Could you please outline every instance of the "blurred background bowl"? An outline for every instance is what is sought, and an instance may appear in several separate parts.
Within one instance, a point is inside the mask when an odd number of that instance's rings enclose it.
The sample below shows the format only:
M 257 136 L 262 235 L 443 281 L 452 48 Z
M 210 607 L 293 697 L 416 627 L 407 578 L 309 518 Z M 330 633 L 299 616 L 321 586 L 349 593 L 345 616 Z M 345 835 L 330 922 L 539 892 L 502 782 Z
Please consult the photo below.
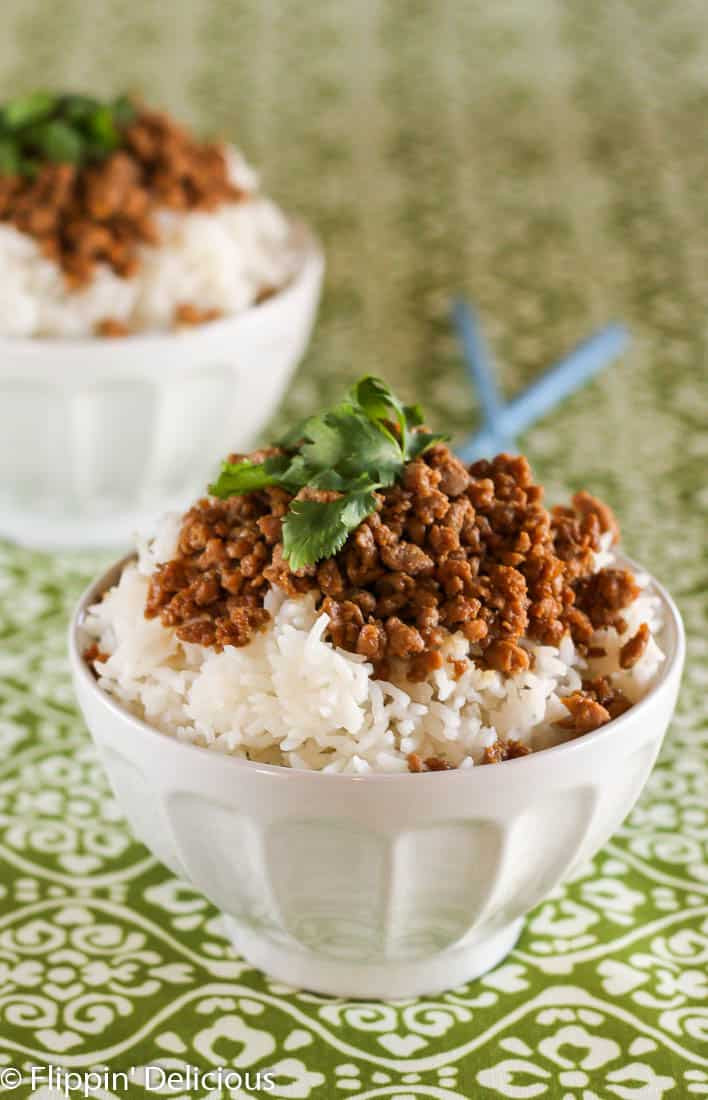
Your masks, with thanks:
M 289 284 L 265 301 L 238 314 L 174 333 L 91 340 L 0 339 L 0 535 L 38 548 L 124 546 L 135 529 L 152 521 L 162 511 L 182 507 L 203 491 L 219 460 L 231 451 L 248 449 L 274 411 L 307 345 L 318 306 L 324 267 L 323 253 L 311 231 L 297 222 L 292 228 L 299 255 L 298 271 Z

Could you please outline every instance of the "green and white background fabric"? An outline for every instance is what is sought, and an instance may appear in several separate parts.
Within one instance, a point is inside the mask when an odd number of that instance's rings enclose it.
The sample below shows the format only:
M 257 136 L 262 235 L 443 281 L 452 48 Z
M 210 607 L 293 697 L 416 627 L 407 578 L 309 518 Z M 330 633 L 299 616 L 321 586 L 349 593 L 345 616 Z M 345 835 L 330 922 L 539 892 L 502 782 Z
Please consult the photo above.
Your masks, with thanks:
M 708 891 L 706 795 L 708 369 L 706 365 L 708 17 L 697 0 L 434 0 L 352 0 L 348 2 L 97 0 L 5 0 L 0 50 L 2 94 L 43 84 L 112 90 L 136 88 L 190 120 L 234 138 L 260 167 L 270 192 L 317 225 L 329 256 L 327 287 L 317 333 L 280 416 L 302 413 L 337 393 L 357 372 L 376 371 L 428 407 L 430 423 L 463 433 L 477 415 L 447 318 L 451 293 L 462 291 L 479 305 L 509 395 L 595 326 L 614 317 L 628 321 L 634 334 L 632 350 L 619 364 L 531 431 L 522 443 L 553 496 L 585 485 L 618 509 L 628 549 L 666 583 L 681 605 L 690 637 L 690 656 L 679 708 L 661 758 L 638 807 L 594 861 L 530 915 L 518 947 L 495 973 L 440 997 L 393 1004 L 344 1003 L 283 988 L 243 964 L 222 936 L 216 911 L 193 889 L 177 881 L 132 838 L 112 800 L 72 699 L 63 639 L 72 603 L 106 555 L 43 555 L 0 544 L 0 1067 L 52 1063 L 82 1069 L 107 1064 L 114 1071 L 155 1063 L 276 1070 L 275 1097 L 540 1098 L 547 1100 L 677 1100 L 708 1095 Z M 33 1095 L 27 1079 L 11 1095 Z M 148 1095 L 136 1082 L 128 1095 Z

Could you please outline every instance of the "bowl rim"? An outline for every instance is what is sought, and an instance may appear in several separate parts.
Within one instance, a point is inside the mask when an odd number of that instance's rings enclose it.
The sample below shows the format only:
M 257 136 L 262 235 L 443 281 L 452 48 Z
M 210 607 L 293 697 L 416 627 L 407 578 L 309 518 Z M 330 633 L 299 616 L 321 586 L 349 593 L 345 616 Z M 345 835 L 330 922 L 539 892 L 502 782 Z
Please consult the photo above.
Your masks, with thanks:
M 218 336 L 227 329 L 233 339 L 235 329 L 250 327 L 257 321 L 268 321 L 274 313 L 290 303 L 310 277 L 317 277 L 324 268 L 324 251 L 319 238 L 305 221 L 292 215 L 289 219 L 298 264 L 290 279 L 262 302 L 252 304 L 245 309 L 193 326 L 188 326 L 178 330 L 142 330 L 119 337 L 14 337 L 0 334 L 0 353 L 13 353 L 27 359 L 54 354 L 78 355 L 81 359 L 88 353 L 97 360 L 91 365 L 98 368 L 102 352 L 114 353 L 124 350 L 132 352 L 154 352 L 178 344 L 183 348 L 205 336 Z M 63 369 L 72 370 L 70 361 Z M 2 359 L 0 359 L 0 375 L 2 372 Z M 85 367 L 81 361 L 77 366 Z
M 195 752 L 202 758 L 210 756 L 226 762 L 225 767 L 234 767 L 277 777 L 317 777 L 316 782 L 337 782 L 345 784 L 380 783 L 399 781 L 410 773 L 399 772 L 377 772 L 362 774 L 327 773 L 320 770 L 300 769 L 252 761 L 237 755 L 212 752 L 191 742 L 179 740 L 153 726 L 130 711 L 100 687 L 96 678 L 84 660 L 79 641 L 79 636 L 88 607 L 117 582 L 124 568 L 138 556 L 133 552 L 114 563 L 93 580 L 81 595 L 70 620 L 68 642 L 71 669 L 75 680 L 79 679 L 88 690 L 93 692 L 116 718 L 131 725 L 142 735 L 146 734 L 177 751 L 190 754 L 183 759 L 188 762 Z M 680 677 L 684 662 L 686 645 L 684 626 L 681 615 L 673 599 L 663 585 L 638 563 L 621 552 L 616 557 L 620 566 L 627 566 L 637 573 L 645 573 L 649 578 L 649 584 L 660 598 L 667 618 L 664 629 L 670 625 L 675 638 L 673 650 L 667 652 L 658 677 L 647 693 L 625 713 L 593 731 L 563 743 L 520 757 L 500 762 L 501 766 L 519 768 L 536 766 L 550 755 L 570 757 L 617 735 L 622 724 L 649 708 L 677 670 Z M 423 773 L 417 781 L 439 782 L 460 781 L 479 772 L 479 767 Z

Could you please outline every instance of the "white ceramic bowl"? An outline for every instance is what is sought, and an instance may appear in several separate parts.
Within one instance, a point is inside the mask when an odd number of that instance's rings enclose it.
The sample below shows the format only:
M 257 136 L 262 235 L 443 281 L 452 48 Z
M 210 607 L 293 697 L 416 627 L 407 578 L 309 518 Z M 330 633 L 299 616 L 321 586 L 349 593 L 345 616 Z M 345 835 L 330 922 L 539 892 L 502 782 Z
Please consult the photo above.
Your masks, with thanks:
M 220 458 L 231 450 L 248 449 L 274 410 L 309 340 L 319 299 L 324 263 L 320 245 L 303 225 L 294 224 L 293 232 L 300 259 L 295 278 L 272 298 L 241 313 L 177 333 L 137 335 L 121 339 L 0 339 L 0 534 L 38 547 L 127 545 L 134 530 L 166 509 L 180 508 L 202 493 Z
M 81 655 L 87 644 L 81 625 L 84 612 L 119 577 L 122 562 L 89 588 L 80 603 L 70 630 L 71 663 L 78 699 L 118 800 L 139 838 L 175 873 L 197 885 L 226 915 L 227 927 L 240 954 L 282 982 L 324 993 L 365 998 L 398 998 L 433 993 L 471 979 L 496 965 L 515 944 L 524 914 L 605 842 L 633 806 L 652 768 L 674 707 L 684 658 L 684 636 L 679 613 L 667 593 L 656 584 L 666 618 L 661 641 L 667 656 L 658 682 L 641 702 L 605 727 L 563 745 L 505 763 L 463 771 L 365 776 L 342 776 L 260 765 L 177 741 L 131 715 L 100 689 Z

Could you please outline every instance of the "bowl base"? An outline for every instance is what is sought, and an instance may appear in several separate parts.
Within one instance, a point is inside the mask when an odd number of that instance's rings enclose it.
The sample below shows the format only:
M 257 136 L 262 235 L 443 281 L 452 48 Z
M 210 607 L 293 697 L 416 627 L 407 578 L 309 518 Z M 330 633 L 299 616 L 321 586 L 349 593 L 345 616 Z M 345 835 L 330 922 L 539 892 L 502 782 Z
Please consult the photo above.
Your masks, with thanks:
M 291 948 L 246 928 L 226 914 L 224 920 L 225 929 L 236 949 L 248 962 L 279 982 L 316 993 L 349 998 L 392 1000 L 440 993 L 465 983 L 493 969 L 513 948 L 521 932 L 524 919 L 518 919 L 482 940 L 420 959 L 372 963 L 341 960 L 298 947 Z

